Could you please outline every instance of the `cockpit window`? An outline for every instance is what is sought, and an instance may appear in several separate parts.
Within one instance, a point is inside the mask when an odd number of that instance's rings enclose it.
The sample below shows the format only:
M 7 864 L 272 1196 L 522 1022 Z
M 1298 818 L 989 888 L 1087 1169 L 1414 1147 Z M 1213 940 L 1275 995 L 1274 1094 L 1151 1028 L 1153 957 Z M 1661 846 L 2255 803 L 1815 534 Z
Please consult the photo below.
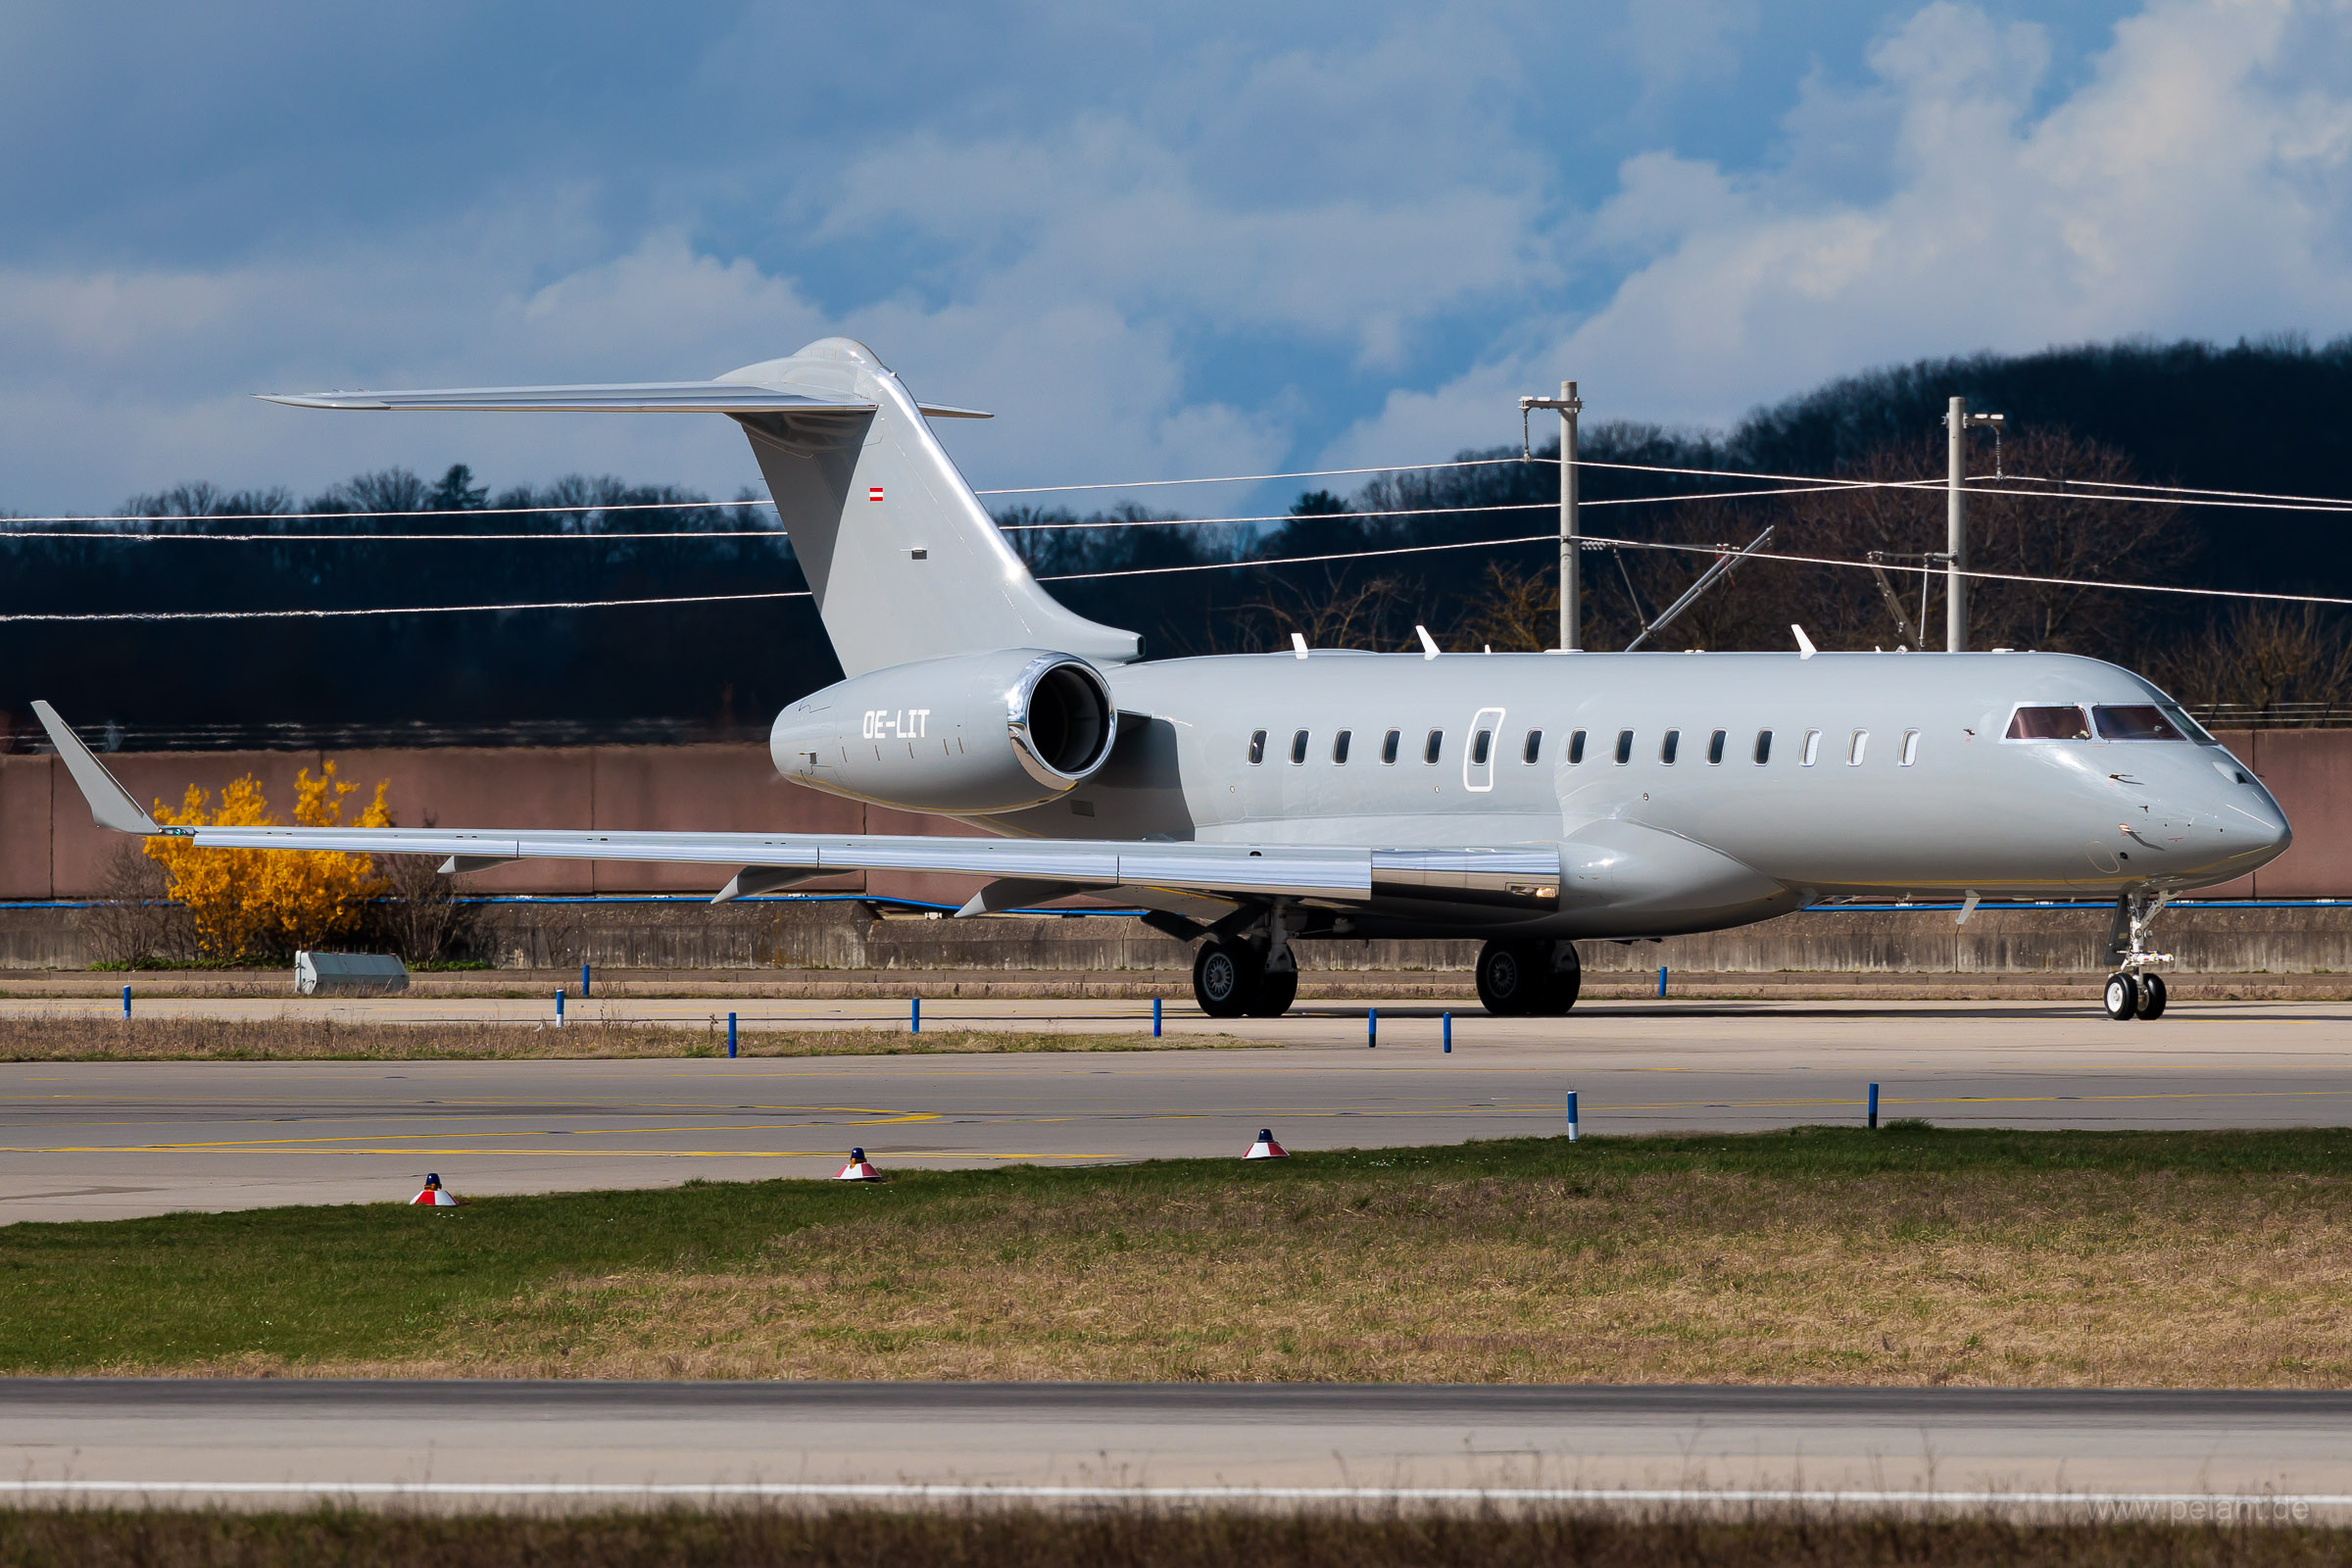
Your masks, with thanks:
M 2158 705 L 2161 712 L 2191 740 L 2200 745 L 2218 747 L 2223 744 L 2205 729 L 2199 722 L 2174 703 L 2165 702 Z
M 2005 738 L 2011 740 L 2034 741 L 2089 740 L 2092 732 L 2081 707 L 2070 706 L 2023 706 L 2016 710 Z
M 2186 735 L 2156 705 L 2099 705 L 2093 710 L 2100 738 L 2111 741 L 2185 741 Z

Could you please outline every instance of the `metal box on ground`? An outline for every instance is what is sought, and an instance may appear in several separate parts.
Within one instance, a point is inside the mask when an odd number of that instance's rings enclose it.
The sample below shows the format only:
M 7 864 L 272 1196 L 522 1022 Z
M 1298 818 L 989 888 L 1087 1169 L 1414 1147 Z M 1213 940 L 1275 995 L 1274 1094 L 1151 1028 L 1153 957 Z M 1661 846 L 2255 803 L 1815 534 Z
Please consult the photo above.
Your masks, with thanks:
M 305 951 L 296 955 L 295 979 L 297 993 L 307 996 L 328 994 L 385 994 L 408 989 L 409 974 L 401 957 L 391 955 L 313 953 Z

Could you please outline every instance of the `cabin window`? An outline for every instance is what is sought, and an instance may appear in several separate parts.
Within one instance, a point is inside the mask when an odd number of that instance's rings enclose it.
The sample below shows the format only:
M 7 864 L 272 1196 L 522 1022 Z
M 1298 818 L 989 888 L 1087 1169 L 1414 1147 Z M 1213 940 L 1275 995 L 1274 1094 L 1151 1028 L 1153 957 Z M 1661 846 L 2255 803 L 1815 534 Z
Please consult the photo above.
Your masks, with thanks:
M 1443 729 L 1432 729 L 1428 734 L 1425 744 L 1424 757 L 1425 763 L 1436 764 L 1440 760 L 1443 738 Z
M 1615 760 L 1620 766 L 1630 762 L 1634 742 L 1634 731 L 1630 729 L 1621 731 L 1617 739 L 1615 754 Z
M 1708 761 L 1710 765 L 1720 765 L 1725 754 L 1728 732 L 1718 729 L 1711 733 L 1708 750 Z
M 1762 765 L 1769 763 L 1772 749 L 1773 733 L 1769 728 L 1758 731 L 1753 753 L 1754 763 Z
M 1306 758 L 1309 741 L 1309 732 L 1302 729 L 1295 732 L 1290 751 L 1290 760 L 1295 765 L 1303 763 Z
M 1539 729 L 1527 731 L 1523 748 L 1523 763 L 1531 765 L 1537 763 L 1540 760 L 1543 732 Z
M 1869 735 L 1867 729 L 1856 729 L 1852 733 L 1849 743 L 1848 765 L 1860 765 L 1865 758 Z
M 1253 765 L 1261 764 L 1264 759 L 1267 739 L 1267 732 L 1261 729 L 1253 733 L 1250 739 L 1249 749 L 1249 762 Z
M 1348 761 L 1351 739 L 1351 731 L 1344 729 L 1336 733 L 1332 751 L 1332 762 L 1343 765 Z
M 2021 706 L 2015 712 L 2004 738 L 2013 741 L 2067 741 L 2091 739 L 2091 732 L 2083 711 L 2078 705 L 2060 706 Z
M 1381 754 L 1381 762 L 1392 765 L 1397 760 L 1400 742 L 1400 730 L 1391 729 L 1385 733 Z
M 1667 765 L 1673 765 L 1678 758 L 1680 733 L 1678 729 L 1671 729 L 1665 732 L 1661 745 L 1660 756 L 1661 762 Z
M 1920 731 L 1913 729 L 1904 732 L 1898 755 L 1898 764 L 1907 767 L 1913 765 L 1916 760 Z
M 1809 767 L 1815 765 L 1818 756 L 1821 732 L 1817 730 L 1809 730 L 1804 733 L 1800 754 L 1800 764 Z
M 2187 739 L 2179 726 L 2175 725 L 2164 711 L 2154 705 L 2102 705 L 2094 708 L 2093 712 L 2100 738 L 2112 741 L 2180 741 Z
M 1586 746 L 1587 732 L 1581 728 L 1573 731 L 1570 738 L 1567 759 L 1570 765 L 1579 765 L 1582 761 Z
M 1491 730 L 1481 729 L 1475 733 L 1472 748 L 1472 766 L 1483 766 L 1487 764 L 1490 757 L 1493 734 Z

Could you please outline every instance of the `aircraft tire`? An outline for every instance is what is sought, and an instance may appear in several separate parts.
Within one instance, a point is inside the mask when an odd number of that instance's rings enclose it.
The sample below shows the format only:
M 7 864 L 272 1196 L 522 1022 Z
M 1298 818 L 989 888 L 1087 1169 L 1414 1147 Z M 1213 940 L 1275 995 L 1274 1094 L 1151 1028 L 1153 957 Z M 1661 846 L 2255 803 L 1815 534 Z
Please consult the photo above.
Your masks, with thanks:
M 1260 988 L 1261 966 L 1256 954 L 1245 943 L 1215 939 L 1202 943 L 1194 959 L 1193 983 L 1197 1004 L 1207 1016 L 1222 1018 L 1240 1017 L 1248 1012 Z
M 1528 1015 L 1542 1009 L 1544 977 L 1549 956 L 1541 944 L 1491 940 L 1482 947 L 1475 972 L 1478 995 L 1487 1012 L 1498 1016 Z
M 2102 1004 L 2107 1016 L 2118 1021 L 2130 1021 L 2139 1014 L 2141 1001 L 2141 988 L 2136 980 L 2129 974 L 2119 971 L 2108 978 L 2102 993 Z
M 1262 1017 L 1280 1016 L 1289 1010 L 1296 999 L 1298 982 L 1296 966 L 1277 970 L 1261 970 L 1253 998 L 1246 1010 L 1250 1016 Z
M 2140 1020 L 2152 1020 L 2161 1016 L 2166 1008 L 2168 998 L 2166 984 L 2160 975 L 2149 974 L 2139 977 L 2140 1000 L 2137 1015 Z
M 1573 944 L 1562 943 L 1553 959 L 1553 965 L 1544 975 L 1537 1013 L 1547 1016 L 1559 1016 L 1571 1011 L 1581 992 L 1581 961 Z

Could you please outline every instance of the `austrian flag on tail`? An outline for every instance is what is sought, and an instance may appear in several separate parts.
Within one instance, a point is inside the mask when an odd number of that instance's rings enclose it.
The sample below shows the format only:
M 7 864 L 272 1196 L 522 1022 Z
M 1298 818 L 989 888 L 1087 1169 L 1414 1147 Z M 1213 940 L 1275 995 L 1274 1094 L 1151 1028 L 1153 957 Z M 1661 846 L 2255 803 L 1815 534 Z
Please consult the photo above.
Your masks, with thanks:
M 884 501 L 884 488 L 880 486 L 871 486 L 868 491 L 869 502 L 878 503 Z

